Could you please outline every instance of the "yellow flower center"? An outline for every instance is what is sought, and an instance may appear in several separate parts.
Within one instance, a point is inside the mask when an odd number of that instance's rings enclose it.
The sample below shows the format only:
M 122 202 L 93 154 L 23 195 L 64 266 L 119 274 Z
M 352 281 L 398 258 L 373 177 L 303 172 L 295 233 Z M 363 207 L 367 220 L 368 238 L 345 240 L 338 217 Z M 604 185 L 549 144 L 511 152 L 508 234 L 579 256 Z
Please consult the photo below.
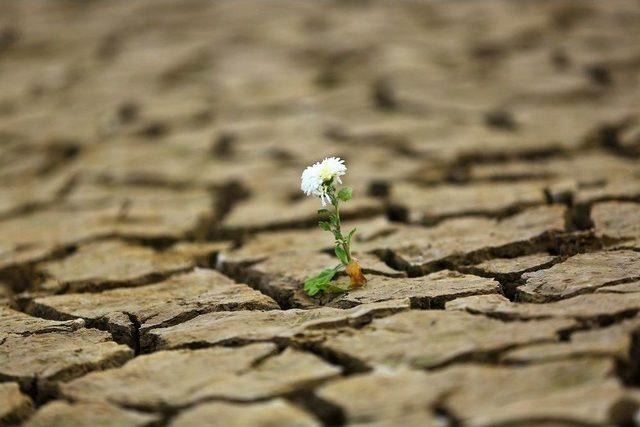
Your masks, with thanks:
M 319 175 L 323 182 L 330 181 L 333 177 L 333 172 L 330 167 L 327 165 L 321 169 Z

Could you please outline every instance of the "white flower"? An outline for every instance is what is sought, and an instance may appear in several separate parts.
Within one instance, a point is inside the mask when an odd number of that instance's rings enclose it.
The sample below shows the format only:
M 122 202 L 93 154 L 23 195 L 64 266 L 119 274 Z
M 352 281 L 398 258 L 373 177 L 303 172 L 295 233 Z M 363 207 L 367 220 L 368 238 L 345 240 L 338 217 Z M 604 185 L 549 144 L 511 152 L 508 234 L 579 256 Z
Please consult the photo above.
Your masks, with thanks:
M 330 200 L 327 194 L 327 186 L 325 185 L 333 180 L 340 184 L 342 183 L 340 177 L 344 175 L 347 169 L 342 159 L 334 157 L 326 158 L 321 162 L 318 162 L 313 165 L 306 168 L 303 172 L 301 178 L 301 190 L 308 196 L 313 196 L 320 197 L 323 206 L 325 206 Z

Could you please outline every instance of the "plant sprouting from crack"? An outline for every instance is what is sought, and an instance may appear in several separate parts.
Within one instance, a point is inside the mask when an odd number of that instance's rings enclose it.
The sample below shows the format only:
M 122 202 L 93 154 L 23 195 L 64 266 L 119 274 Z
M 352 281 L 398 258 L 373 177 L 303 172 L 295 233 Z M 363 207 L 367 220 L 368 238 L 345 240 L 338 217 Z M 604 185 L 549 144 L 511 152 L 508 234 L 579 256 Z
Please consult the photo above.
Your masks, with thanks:
M 349 201 L 352 197 L 352 188 L 346 187 L 338 190 L 337 185 L 342 183 L 341 178 L 346 172 L 346 167 L 343 159 L 331 157 L 306 168 L 302 175 L 301 189 L 306 195 L 320 198 L 323 208 L 319 209 L 318 213 L 323 218 L 319 223 L 320 228 L 331 233 L 334 237 L 335 253 L 340 262 L 337 266 L 323 270 L 318 275 L 305 279 L 304 289 L 311 297 L 321 292 L 327 292 L 331 293 L 344 292 L 353 287 L 364 285 L 367 280 L 362 273 L 359 263 L 351 254 L 351 245 L 356 229 L 354 228 L 345 235 L 341 231 L 340 203 Z M 333 277 L 344 268 L 350 279 L 350 283 L 332 282 Z M 333 209 L 327 208 L 328 204 Z

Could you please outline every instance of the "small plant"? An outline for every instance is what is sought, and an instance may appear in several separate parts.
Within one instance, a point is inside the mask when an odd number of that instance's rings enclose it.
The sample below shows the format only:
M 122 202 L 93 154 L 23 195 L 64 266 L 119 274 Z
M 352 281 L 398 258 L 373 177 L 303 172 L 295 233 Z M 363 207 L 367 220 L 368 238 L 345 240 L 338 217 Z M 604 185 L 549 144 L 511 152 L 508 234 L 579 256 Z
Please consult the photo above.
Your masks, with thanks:
M 301 179 L 301 190 L 308 196 L 319 197 L 323 207 L 317 211 L 322 218 L 319 223 L 320 228 L 331 233 L 334 237 L 335 243 L 335 253 L 340 262 L 336 267 L 325 269 L 317 275 L 306 279 L 304 285 L 304 289 L 311 297 L 321 292 L 344 292 L 353 287 L 364 285 L 367 281 L 362 272 L 359 263 L 351 254 L 351 242 L 356 231 L 355 227 L 345 235 L 341 231 L 340 208 L 340 202 L 348 202 L 352 197 L 352 188 L 346 187 L 338 190 L 337 185 L 342 184 L 341 176 L 345 175 L 347 169 L 342 158 L 331 157 L 308 167 L 304 170 Z M 341 269 L 345 270 L 350 279 L 350 283 L 331 282 L 333 278 Z M 328 204 L 334 209 L 327 209 Z

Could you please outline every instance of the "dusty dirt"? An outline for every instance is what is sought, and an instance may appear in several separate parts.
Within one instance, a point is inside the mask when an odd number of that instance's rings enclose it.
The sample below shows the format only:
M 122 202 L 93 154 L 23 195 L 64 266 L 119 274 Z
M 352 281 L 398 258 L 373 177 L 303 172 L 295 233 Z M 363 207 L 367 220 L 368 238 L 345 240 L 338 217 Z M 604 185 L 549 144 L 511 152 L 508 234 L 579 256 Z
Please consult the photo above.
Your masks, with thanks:
M 0 2 L 0 425 L 53 426 L 309 426 L 328 425 L 489 427 L 508 426 L 632 426 L 640 404 L 640 9 L 639 1 L 322 1 L 26 1 Z M 309 298 L 301 289 L 304 278 L 334 264 L 329 236 L 315 226 L 318 201 L 304 198 L 298 188 L 302 168 L 329 155 L 344 157 L 349 168 L 346 180 L 356 197 L 344 207 L 345 222 L 359 229 L 354 247 L 369 279 L 367 286 L 344 295 Z

